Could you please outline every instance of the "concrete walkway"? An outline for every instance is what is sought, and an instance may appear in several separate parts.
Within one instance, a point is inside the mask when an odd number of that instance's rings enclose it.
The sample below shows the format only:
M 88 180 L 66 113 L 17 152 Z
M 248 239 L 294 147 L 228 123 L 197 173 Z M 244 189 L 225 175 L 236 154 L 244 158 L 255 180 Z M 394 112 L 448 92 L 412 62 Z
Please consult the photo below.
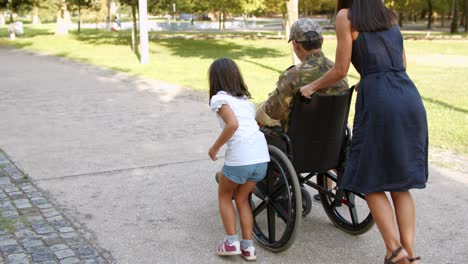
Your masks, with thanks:
M 39 187 L 50 200 L 78 229 L 96 247 L 110 252 L 108 262 L 133 264 L 148 263 L 242 263 L 240 258 L 222 259 L 214 254 L 214 246 L 222 239 L 223 231 L 217 208 L 217 186 L 212 178 L 215 172 L 222 164 L 222 159 L 214 163 L 208 159 L 207 150 L 219 131 L 217 120 L 208 107 L 206 97 L 159 81 L 134 79 L 122 74 L 59 58 L 32 54 L 0 46 L 0 148 L 4 150 L 17 166 L 27 173 L 34 184 Z M 424 263 L 465 263 L 468 258 L 467 244 L 468 230 L 466 223 L 468 198 L 465 194 L 468 184 L 466 173 L 431 167 L 431 177 L 427 189 L 414 191 L 418 214 L 417 223 L 416 250 L 424 259 Z M 303 219 L 303 225 L 295 243 L 288 251 L 276 255 L 258 247 L 259 263 L 380 263 L 384 255 L 383 246 L 377 228 L 359 237 L 348 235 L 335 228 L 327 218 L 319 204 L 314 204 L 311 214 Z
M 83 232 L 78 232 L 73 224 L 55 208 L 53 204 L 31 183 L 30 179 L 13 164 L 4 153 L 0 151 L 0 259 L 0 263 L 21 264 L 37 263 L 48 264 L 70 264 L 79 263 L 90 264 L 109 263 L 113 257 L 102 250 L 96 250 L 97 246 L 93 246 L 89 241 L 89 237 L 84 237 Z

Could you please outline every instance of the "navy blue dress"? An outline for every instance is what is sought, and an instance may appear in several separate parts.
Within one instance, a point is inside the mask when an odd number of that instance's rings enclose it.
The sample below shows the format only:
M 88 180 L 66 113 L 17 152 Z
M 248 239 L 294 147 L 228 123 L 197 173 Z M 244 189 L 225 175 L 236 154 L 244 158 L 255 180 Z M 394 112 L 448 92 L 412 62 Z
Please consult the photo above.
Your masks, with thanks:
M 363 193 L 386 191 L 406 191 L 413 188 L 424 188 L 428 175 L 428 133 L 426 113 L 420 96 L 414 84 L 408 76 L 403 65 L 402 53 L 403 49 L 403 39 L 398 26 L 394 26 L 388 30 L 379 32 L 360 32 L 357 39 L 353 42 L 352 63 L 361 76 L 356 101 L 352 141 L 343 179 L 343 188 Z

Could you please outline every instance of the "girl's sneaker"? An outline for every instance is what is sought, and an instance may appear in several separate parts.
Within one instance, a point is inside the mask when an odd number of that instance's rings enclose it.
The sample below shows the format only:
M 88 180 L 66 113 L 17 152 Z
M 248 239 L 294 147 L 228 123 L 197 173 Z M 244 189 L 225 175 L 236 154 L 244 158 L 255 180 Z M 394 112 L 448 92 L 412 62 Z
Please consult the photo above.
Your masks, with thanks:
M 238 241 L 236 241 L 231 244 L 226 240 L 223 244 L 219 245 L 217 249 L 217 254 L 220 255 L 225 256 L 236 255 L 240 255 L 241 253 L 240 246 L 240 242 Z
M 242 257 L 246 260 L 256 260 L 257 256 L 256 257 L 256 252 L 255 247 L 251 246 L 246 249 L 241 249 L 241 253 Z

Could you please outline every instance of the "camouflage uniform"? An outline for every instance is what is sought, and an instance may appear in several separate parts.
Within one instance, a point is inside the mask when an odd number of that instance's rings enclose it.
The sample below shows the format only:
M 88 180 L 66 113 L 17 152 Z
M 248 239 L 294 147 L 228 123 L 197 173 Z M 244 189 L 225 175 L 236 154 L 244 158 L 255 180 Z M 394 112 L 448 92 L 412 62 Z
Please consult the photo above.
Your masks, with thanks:
M 262 126 L 270 126 L 281 125 L 286 131 L 289 118 L 289 114 L 292 101 L 302 86 L 310 83 L 324 75 L 334 64 L 334 63 L 325 57 L 323 53 L 320 51 L 309 55 L 300 64 L 294 65 L 289 68 L 281 74 L 276 84 L 276 88 L 273 92 L 269 94 L 267 101 L 261 104 L 256 114 L 256 120 Z M 300 41 L 311 40 L 320 36 L 320 26 L 310 19 L 300 19 L 292 26 L 289 42 L 293 39 Z M 327 88 L 315 92 L 323 95 L 335 95 L 340 94 L 348 89 L 348 83 L 346 78 L 344 78 Z M 307 33 L 312 31 L 318 34 L 308 36 Z

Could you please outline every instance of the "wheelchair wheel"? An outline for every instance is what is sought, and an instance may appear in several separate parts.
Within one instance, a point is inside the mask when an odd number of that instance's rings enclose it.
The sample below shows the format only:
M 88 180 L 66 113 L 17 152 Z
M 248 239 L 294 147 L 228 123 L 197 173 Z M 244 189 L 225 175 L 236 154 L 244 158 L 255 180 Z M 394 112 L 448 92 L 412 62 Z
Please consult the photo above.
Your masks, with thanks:
M 311 211 L 312 207 L 312 199 L 310 193 L 307 191 L 305 187 L 301 187 L 302 205 L 302 216 L 304 217 L 308 215 Z
M 268 166 L 267 176 L 262 181 L 258 182 L 249 200 L 253 212 L 254 224 L 254 236 L 261 246 L 273 252 L 280 252 L 289 248 L 294 242 L 301 223 L 302 213 L 302 206 L 301 191 L 298 179 L 293 166 L 284 153 L 274 146 L 269 145 L 270 162 Z
M 334 203 L 334 197 L 324 192 L 320 192 L 321 203 L 330 220 L 340 229 L 348 233 L 355 235 L 360 235 L 370 230 L 375 223 L 366 202 L 363 194 L 345 190 L 344 189 L 341 207 L 336 207 Z M 318 185 L 333 191 L 337 181 L 336 176 L 331 173 L 323 173 L 316 176 Z M 331 179 L 333 186 L 328 186 L 328 179 Z

